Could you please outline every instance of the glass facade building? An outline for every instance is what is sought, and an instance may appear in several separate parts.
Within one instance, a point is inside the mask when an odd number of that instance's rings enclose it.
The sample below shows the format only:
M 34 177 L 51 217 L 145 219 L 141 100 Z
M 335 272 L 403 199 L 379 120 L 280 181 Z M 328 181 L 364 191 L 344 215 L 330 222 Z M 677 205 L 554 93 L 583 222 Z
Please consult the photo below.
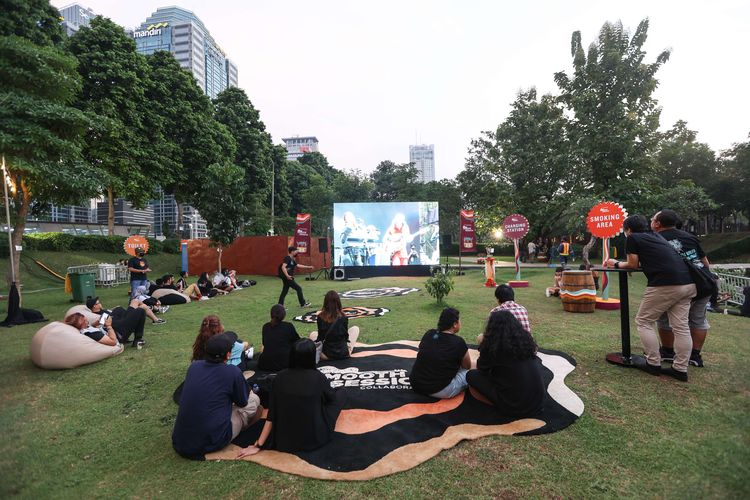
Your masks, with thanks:
M 143 54 L 151 54 L 159 50 L 169 51 L 173 54 L 182 67 L 190 71 L 203 91 L 213 99 L 223 90 L 231 86 L 237 86 L 238 80 L 237 66 L 229 60 L 224 52 L 215 41 L 203 23 L 193 12 L 179 7 L 172 6 L 159 8 L 132 32 L 138 51 Z
M 90 22 L 96 15 L 93 10 L 82 6 L 76 3 L 73 3 L 58 10 L 63 20 L 62 23 L 65 29 L 67 36 L 71 36 L 79 30 L 83 26 L 89 26 Z
M 418 181 L 424 183 L 435 181 L 434 145 L 413 145 L 409 147 L 409 161 L 415 165 L 418 171 Z
M 304 137 L 294 136 L 296 137 L 282 138 L 282 140 L 287 151 L 287 160 L 295 160 L 301 157 L 306 153 L 317 152 L 319 151 L 319 142 L 317 138 L 313 136 Z

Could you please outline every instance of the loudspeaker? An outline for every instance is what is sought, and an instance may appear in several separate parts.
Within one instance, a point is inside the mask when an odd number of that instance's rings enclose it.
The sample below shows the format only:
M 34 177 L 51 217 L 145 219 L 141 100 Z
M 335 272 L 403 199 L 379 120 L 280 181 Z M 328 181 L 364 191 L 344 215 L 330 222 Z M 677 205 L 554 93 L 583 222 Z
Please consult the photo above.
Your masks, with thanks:
M 333 273 L 333 279 L 336 280 L 345 280 L 346 276 L 345 269 L 341 268 L 334 268 Z
M 328 242 L 327 238 L 319 238 L 318 240 L 318 244 L 319 252 L 322 253 L 327 253 L 328 251 Z
M 444 246 L 448 246 L 452 245 L 452 235 L 450 234 L 443 234 L 442 237 L 442 245 Z

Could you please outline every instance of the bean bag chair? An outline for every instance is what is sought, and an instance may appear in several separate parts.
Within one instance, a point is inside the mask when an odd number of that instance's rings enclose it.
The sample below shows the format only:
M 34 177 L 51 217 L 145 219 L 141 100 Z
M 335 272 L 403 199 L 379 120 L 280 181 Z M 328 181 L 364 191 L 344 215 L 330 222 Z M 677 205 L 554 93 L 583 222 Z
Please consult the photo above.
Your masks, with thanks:
M 109 346 L 99 343 L 80 333 L 77 329 L 62 322 L 53 322 L 44 326 L 33 336 L 30 348 L 31 361 L 40 368 L 49 369 L 68 369 L 87 364 L 94 363 L 119 354 L 123 351 L 123 345 Z
M 189 303 L 191 299 L 186 295 L 175 290 L 167 288 L 161 288 L 154 291 L 151 296 L 159 300 L 162 305 L 173 305 Z
M 100 318 L 100 315 L 92 312 L 83 304 L 79 304 L 81 305 L 72 306 L 66 313 L 64 317 L 65 318 L 75 313 L 80 313 L 84 315 L 91 326 L 96 320 L 97 322 Z

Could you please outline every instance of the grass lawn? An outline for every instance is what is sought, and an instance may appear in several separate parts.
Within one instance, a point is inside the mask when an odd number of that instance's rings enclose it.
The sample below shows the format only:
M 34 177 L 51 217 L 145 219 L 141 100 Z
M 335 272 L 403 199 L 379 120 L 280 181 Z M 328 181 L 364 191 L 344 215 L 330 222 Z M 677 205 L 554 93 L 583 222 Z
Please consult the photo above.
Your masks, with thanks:
M 287 475 L 247 462 L 192 462 L 181 458 L 171 449 L 171 432 L 177 410 L 170 395 L 183 378 L 201 318 L 208 313 L 219 314 L 227 328 L 259 347 L 261 327 L 281 288 L 278 278 L 256 277 L 258 286 L 212 300 L 171 308 L 164 326 L 146 326 L 147 347 L 140 351 L 129 348 L 121 355 L 97 364 L 66 371 L 42 371 L 31 364 L 27 350 L 37 324 L 0 331 L 4 338 L 0 352 L 0 497 L 209 497 L 389 497 L 569 497 L 747 498 L 750 494 L 750 378 L 745 361 L 750 355 L 750 319 L 712 314 L 712 328 L 704 352 L 707 368 L 691 368 L 689 384 L 609 365 L 603 359 L 607 352 L 619 350 L 619 313 L 565 314 L 558 299 L 544 297 L 544 289 L 552 280 L 553 269 L 524 270 L 531 288 L 517 290 L 517 301 L 529 309 L 535 338 L 541 347 L 562 350 L 577 358 L 578 367 L 566 380 L 587 406 L 581 419 L 569 428 L 554 434 L 531 437 L 496 436 L 462 443 L 410 471 L 363 483 L 326 482 Z M 371 343 L 402 339 L 419 339 L 424 331 L 435 324 L 441 307 L 424 291 L 424 278 L 377 278 L 352 282 L 300 281 L 307 297 L 318 305 L 327 289 L 345 290 L 383 286 L 415 286 L 422 290 L 404 297 L 344 302 L 348 304 L 389 307 L 392 311 L 384 317 L 353 320 L 361 329 L 360 342 Z M 462 335 L 470 342 L 481 329 L 488 310 L 494 305 L 493 289 L 484 288 L 480 270 L 456 278 L 456 288 L 445 301 L 462 312 Z M 60 319 L 70 305 L 69 297 L 59 288 L 25 295 L 24 306 L 41 310 L 49 319 Z M 97 290 L 106 307 L 126 303 L 126 287 Z M 163 256 L 151 263 L 158 272 L 173 271 L 179 261 L 177 256 Z M 645 283 L 642 276 L 631 279 L 631 303 L 635 311 Z M 513 278 L 512 268 L 498 271 L 498 282 Z M 69 256 L 44 256 L 60 268 Z M 638 337 L 633 334 L 633 352 L 641 352 Z M 314 328 L 294 322 L 301 334 Z M 26 290 L 41 283 L 29 277 Z M 302 310 L 291 305 L 290 316 Z M 292 295 L 286 305 L 296 304 Z

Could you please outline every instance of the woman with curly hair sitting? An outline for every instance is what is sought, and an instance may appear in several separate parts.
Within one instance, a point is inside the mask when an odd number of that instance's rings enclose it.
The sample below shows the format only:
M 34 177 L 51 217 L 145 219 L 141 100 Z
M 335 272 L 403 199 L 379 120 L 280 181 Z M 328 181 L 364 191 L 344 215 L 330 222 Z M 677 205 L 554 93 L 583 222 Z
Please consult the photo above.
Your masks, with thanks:
M 539 362 L 536 356 L 537 346 L 531 335 L 526 331 L 518 320 L 509 311 L 498 311 L 491 314 L 485 329 L 483 341 L 479 347 L 480 356 L 477 362 L 477 369 L 468 371 L 466 378 L 472 395 L 479 400 L 492 405 L 502 414 L 512 417 L 529 417 L 541 410 L 544 403 L 546 391 Z

